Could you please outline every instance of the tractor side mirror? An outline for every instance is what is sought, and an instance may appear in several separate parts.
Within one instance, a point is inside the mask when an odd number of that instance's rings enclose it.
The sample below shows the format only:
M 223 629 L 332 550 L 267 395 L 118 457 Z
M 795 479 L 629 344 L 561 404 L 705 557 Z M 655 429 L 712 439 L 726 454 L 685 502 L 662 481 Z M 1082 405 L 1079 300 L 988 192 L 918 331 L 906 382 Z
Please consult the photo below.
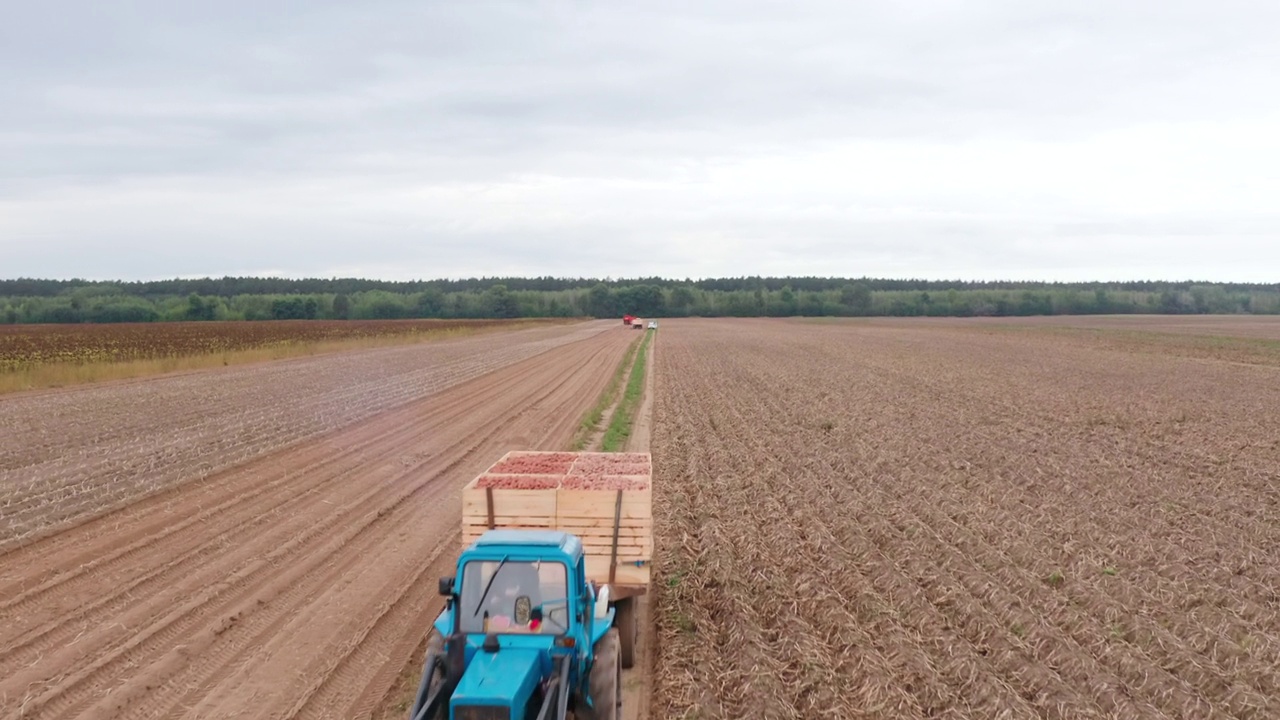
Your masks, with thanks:
M 602 619 L 607 615 L 611 593 L 611 589 L 609 585 L 605 584 L 599 591 L 596 598 L 595 613 L 595 618 Z
M 439 579 L 438 591 L 440 595 L 447 597 L 452 595 L 455 578 L 453 577 L 443 577 Z

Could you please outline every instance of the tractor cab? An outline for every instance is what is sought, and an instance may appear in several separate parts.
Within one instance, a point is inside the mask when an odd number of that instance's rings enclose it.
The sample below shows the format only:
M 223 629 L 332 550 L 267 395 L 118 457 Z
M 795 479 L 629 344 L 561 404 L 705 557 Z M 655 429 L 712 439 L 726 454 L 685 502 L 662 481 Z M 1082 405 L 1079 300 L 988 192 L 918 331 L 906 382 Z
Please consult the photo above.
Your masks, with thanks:
M 487 531 L 460 555 L 455 576 L 440 580 L 440 593 L 448 598 L 446 608 L 435 621 L 436 637 L 443 639 L 436 663 L 429 659 L 412 717 L 487 720 L 521 720 L 536 718 L 563 718 L 572 698 L 582 704 L 589 693 L 585 683 L 593 664 L 592 649 L 611 627 L 614 611 L 603 597 L 598 613 L 595 586 L 586 579 L 583 545 L 577 536 L 559 531 L 500 529 Z

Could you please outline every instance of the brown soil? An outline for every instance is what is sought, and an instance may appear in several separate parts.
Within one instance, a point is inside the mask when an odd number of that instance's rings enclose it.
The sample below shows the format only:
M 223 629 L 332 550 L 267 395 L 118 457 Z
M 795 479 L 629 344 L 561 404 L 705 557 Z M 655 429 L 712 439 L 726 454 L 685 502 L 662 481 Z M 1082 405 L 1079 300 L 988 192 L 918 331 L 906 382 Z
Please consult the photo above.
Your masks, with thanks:
M 7 551 L 0 555 L 0 717 L 369 717 L 380 704 L 439 610 L 434 578 L 449 574 L 459 546 L 460 487 L 506 450 L 560 447 L 570 436 L 584 409 L 599 395 L 632 336 L 604 322 L 416 346 L 0 400 L 0 428 L 7 438 L 0 459 Z
M 1220 336 L 1280 340 L 1280 317 L 1261 315 L 1099 315 L 1095 316 L 1059 316 L 1004 318 L 934 319 L 921 319 L 916 322 L 940 327 L 959 326 L 1045 329 L 1052 328 L 1074 328 Z M 913 321 L 903 319 L 889 320 L 879 319 L 872 322 L 903 325 Z
M 120 381 L 92 387 L 26 393 L 0 398 L 0 508 L 0 551 L 175 486 L 204 477 L 298 441 L 312 439 L 546 351 L 599 334 L 607 325 L 593 323 L 474 336 L 457 340 L 277 362 L 257 367 L 235 367 L 147 380 Z
M 0 325 L 0 394 L 166 375 L 210 368 L 435 341 L 482 333 L 552 325 L 571 321 L 555 319 L 520 319 L 516 320 L 316 320 L 211 321 L 38 325 Z
M 638 631 L 635 665 L 632 669 L 623 671 L 623 720 L 647 720 L 651 715 L 651 701 L 653 686 L 653 676 L 654 644 L 656 637 L 649 595 L 636 598 L 637 608 L 636 616 Z M 649 343 L 644 393 L 625 451 L 651 452 L 650 442 L 652 421 L 652 401 L 655 383 L 654 354 L 658 340 L 656 333 Z
M 654 366 L 654 356 L 658 338 L 655 332 L 646 350 L 646 374 L 641 403 L 638 409 L 636 417 L 625 447 L 626 451 L 639 451 L 646 452 L 650 451 L 650 440 L 652 428 L 652 402 L 655 379 Z
M 1058 330 L 1070 322 L 905 322 L 673 321 L 663 322 L 654 425 L 656 560 L 652 599 L 658 632 L 654 711 L 660 717 L 846 718 L 1280 718 L 1280 714 L 1280 383 L 1276 366 L 1185 353 L 1162 332 L 1120 345 Z M 1231 335 L 1232 322 L 1197 333 Z M 1246 333 L 1265 338 L 1270 331 L 1253 323 Z

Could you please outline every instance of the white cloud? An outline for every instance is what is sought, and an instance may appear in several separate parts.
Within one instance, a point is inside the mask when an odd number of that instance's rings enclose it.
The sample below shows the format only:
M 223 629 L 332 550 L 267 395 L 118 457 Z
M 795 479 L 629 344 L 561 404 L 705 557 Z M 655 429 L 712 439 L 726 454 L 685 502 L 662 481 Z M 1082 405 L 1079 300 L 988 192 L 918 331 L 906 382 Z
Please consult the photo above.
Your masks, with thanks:
M 753 274 L 861 274 L 924 277 L 1083 279 L 1164 278 L 1277 281 L 1280 195 L 1280 97 L 1266 90 L 1280 69 L 1268 32 L 1280 11 L 1248 3 L 1029 3 L 981 2 L 779 4 L 734 2 L 618 6 L 564 2 L 226 5 L 200 10 L 158 3 L 131 14 L 89 3 L 23 7 L 23 31 L 0 34 L 0 276 L 135 278 L 275 272 L 292 276 L 357 274 L 393 278 L 482 275 L 701 276 Z

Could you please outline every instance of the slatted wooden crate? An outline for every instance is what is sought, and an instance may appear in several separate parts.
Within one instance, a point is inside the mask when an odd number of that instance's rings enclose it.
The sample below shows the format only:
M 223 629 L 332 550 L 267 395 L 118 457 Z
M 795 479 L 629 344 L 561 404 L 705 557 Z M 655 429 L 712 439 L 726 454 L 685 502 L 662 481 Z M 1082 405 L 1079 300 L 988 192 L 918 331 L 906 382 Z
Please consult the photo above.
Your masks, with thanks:
M 653 552 L 651 498 L 651 460 L 648 453 L 510 452 L 465 487 L 463 494 L 463 544 L 468 545 L 490 528 L 556 529 L 577 535 L 583 541 L 588 577 L 598 582 L 609 582 L 611 565 L 615 585 L 648 585 L 649 563 Z M 614 557 L 615 523 L 617 527 L 617 553 Z

